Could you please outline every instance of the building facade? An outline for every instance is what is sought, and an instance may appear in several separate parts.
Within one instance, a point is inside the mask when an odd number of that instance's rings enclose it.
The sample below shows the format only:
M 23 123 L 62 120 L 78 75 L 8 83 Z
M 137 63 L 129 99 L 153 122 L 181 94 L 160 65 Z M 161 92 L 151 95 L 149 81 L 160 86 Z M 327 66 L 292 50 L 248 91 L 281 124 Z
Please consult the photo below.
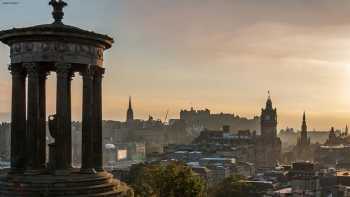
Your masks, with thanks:
M 295 197 L 320 197 L 321 195 L 321 190 L 319 180 L 319 176 L 317 171 L 313 163 L 305 162 L 296 162 L 298 163 L 293 163 L 292 169 L 289 173 L 290 183 L 292 190 L 292 196 Z
M 308 136 L 306 119 L 306 115 L 304 111 L 303 116 L 301 130 L 300 135 L 298 138 L 297 144 L 296 145 L 293 150 L 294 160 L 299 161 L 312 161 L 314 158 L 314 154 L 315 148 L 311 146 L 310 139 Z
M 266 106 L 262 110 L 260 120 L 261 118 L 261 136 L 259 136 L 256 142 L 256 166 L 259 168 L 273 168 L 276 166 L 281 155 L 281 140 L 277 136 L 277 109 L 273 107 L 272 102 L 270 94 L 266 102 Z

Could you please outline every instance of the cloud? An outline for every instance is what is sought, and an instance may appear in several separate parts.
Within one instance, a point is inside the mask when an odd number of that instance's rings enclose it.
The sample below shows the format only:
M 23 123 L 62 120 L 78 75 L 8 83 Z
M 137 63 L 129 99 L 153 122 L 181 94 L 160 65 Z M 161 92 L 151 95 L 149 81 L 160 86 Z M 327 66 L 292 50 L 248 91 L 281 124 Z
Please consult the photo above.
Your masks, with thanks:
M 70 5 L 66 10 L 65 23 L 109 34 L 116 38 L 116 43 L 106 57 L 107 72 L 104 81 L 104 115 L 108 118 L 125 119 L 125 99 L 130 95 L 134 95 L 138 102 L 137 111 L 144 118 L 150 113 L 161 116 L 166 109 L 170 107 L 172 117 L 176 117 L 180 108 L 189 107 L 190 103 L 199 107 L 207 107 L 215 111 L 233 112 L 249 116 L 257 115 L 266 98 L 266 91 L 270 89 L 280 114 L 281 126 L 299 126 L 299 113 L 306 108 L 316 114 L 331 114 L 337 124 L 342 125 L 348 113 L 350 95 L 347 80 L 350 76 L 350 36 L 350 0 L 303 0 L 190 0 L 165 1 L 161 0 L 106 0 L 102 3 L 91 0 L 70 1 Z M 27 5 L 17 8 L 19 14 L 11 14 L 9 10 L 0 10 L 0 23 L 14 26 L 47 22 L 49 17 L 49 9 L 45 12 L 32 14 L 35 5 Z M 81 89 L 80 82 L 74 82 L 73 109 L 75 118 L 81 117 Z M 8 61 L 8 48 L 1 46 L 0 51 L 0 77 L 4 82 L 10 80 L 8 72 L 5 67 Z M 1 98 L 0 111 L 8 111 L 10 94 L 8 82 L 4 84 L 0 83 Z M 52 79 L 48 84 L 48 111 L 53 114 L 55 106 L 55 83 Z M 317 116 L 319 121 L 314 123 L 324 128 L 321 116 Z M 48 4 L 42 0 L 38 4 L 43 3 L 42 8 Z

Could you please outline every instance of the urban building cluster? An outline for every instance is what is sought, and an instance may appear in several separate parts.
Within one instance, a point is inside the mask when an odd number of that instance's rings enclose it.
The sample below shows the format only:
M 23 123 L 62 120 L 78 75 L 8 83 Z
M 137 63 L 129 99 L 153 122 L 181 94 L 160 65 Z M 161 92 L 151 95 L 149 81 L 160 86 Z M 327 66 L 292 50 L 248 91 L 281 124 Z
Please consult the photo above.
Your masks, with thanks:
M 308 130 L 306 113 L 303 114 L 300 131 L 296 132 L 291 127 L 277 133 L 277 109 L 273 107 L 272 101 L 269 95 L 260 116 L 252 119 L 243 118 L 230 114 L 211 114 L 209 110 L 181 110 L 179 119 L 172 119 L 167 123 L 150 116 L 148 120 L 142 120 L 134 118 L 134 111 L 130 97 L 125 121 L 103 121 L 103 166 L 121 180 L 127 178 L 130 167 L 139 163 L 165 163 L 173 161 L 180 161 L 191 167 L 193 171 L 205 180 L 208 188 L 216 185 L 228 177 L 237 175 L 248 178 L 245 181 L 258 187 L 265 196 L 322 196 L 326 195 L 341 196 L 350 195 L 350 139 L 347 126 L 343 131 L 332 128 L 327 132 Z M 81 167 L 82 137 L 82 122 L 72 122 L 72 163 L 74 167 Z M 1 158 L 0 167 L 5 167 L 9 164 L 10 142 L 10 123 L 1 123 L 0 128 L 0 154 Z M 49 125 L 47 131 L 46 145 L 48 146 L 54 142 L 54 138 L 49 135 Z
M 122 180 L 127 178 L 131 166 L 140 163 L 165 163 L 175 161 L 180 161 L 191 167 L 193 171 L 205 180 L 208 188 L 214 186 L 230 176 L 239 176 L 246 177 L 245 182 L 255 185 L 266 196 L 345 196 L 350 195 L 350 156 L 350 139 L 347 126 L 343 131 L 332 128 L 328 131 L 308 131 L 307 116 L 305 112 L 302 117 L 301 128 L 298 132 L 291 128 L 283 129 L 277 135 L 277 110 L 273 105 L 269 95 L 260 116 L 252 119 L 243 118 L 230 114 L 211 114 L 209 110 L 181 110 L 179 119 L 171 119 L 166 123 L 150 116 L 148 120 L 142 120 L 134 118 L 134 111 L 132 101 L 130 97 L 125 121 L 103 121 L 103 163 L 105 168 Z M 72 122 L 72 162 L 75 167 L 81 167 L 81 152 L 82 126 L 81 122 Z M 10 123 L 1 123 L 0 128 L 1 146 L 0 144 L 1 164 L 5 167 L 8 163 L 10 148 Z M 47 141 L 47 147 L 55 140 L 48 134 Z
M 132 97 L 129 98 L 125 121 L 108 121 L 102 119 L 102 82 L 105 71 L 104 60 L 104 52 L 112 47 L 114 39 L 106 35 L 63 24 L 63 9 L 68 4 L 62 0 L 51 0 L 53 23 L 0 31 L 0 41 L 10 48 L 10 68 L 12 90 L 11 123 L 0 123 L 0 196 L 111 196 L 133 196 L 133 189 L 121 181 L 128 181 L 132 174 L 131 169 L 139 164 L 160 164 L 161 168 L 163 164 L 180 163 L 187 171 L 181 171 L 180 178 L 184 178 L 187 173 L 207 185 L 202 189 L 208 191 L 232 177 L 239 177 L 239 183 L 253 185 L 256 196 L 271 197 L 350 197 L 350 138 L 347 125 L 342 131 L 331 126 L 329 131 L 309 131 L 306 112 L 302 114 L 300 132 L 290 128 L 283 129 L 278 134 L 278 116 L 277 109 L 273 104 L 270 93 L 259 115 L 249 119 L 233 113 L 213 113 L 208 109 L 197 109 L 181 110 L 178 119 L 162 120 L 150 116 L 147 120 L 135 119 Z M 72 83 L 76 73 L 82 75 L 82 121 L 72 121 Z M 55 73 L 57 82 L 56 97 L 56 113 L 46 118 L 46 79 L 51 73 Z

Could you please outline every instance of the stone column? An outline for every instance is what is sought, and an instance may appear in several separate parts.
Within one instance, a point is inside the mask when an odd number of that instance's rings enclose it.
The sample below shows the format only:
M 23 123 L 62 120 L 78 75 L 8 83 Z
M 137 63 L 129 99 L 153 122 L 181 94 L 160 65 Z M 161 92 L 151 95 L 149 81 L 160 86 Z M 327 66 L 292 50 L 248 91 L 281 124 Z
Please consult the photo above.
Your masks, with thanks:
M 45 148 L 46 147 L 42 145 L 46 142 L 46 135 L 43 131 L 43 125 L 45 125 L 45 118 L 43 118 L 45 111 L 45 82 L 46 76 L 43 77 L 43 72 L 39 70 L 39 65 L 35 63 L 26 63 L 24 65 L 27 70 L 28 76 L 28 93 L 27 128 L 26 132 L 27 138 L 26 144 L 27 152 L 27 164 L 26 169 L 28 174 L 34 174 L 41 173 L 45 168 L 45 154 L 46 156 Z
M 104 72 L 104 68 L 97 66 L 95 66 L 94 71 L 94 84 L 93 91 L 94 99 L 93 97 L 94 103 L 94 122 L 95 122 L 93 135 L 94 143 L 93 141 L 94 151 L 94 166 L 97 171 L 103 171 L 103 147 L 102 126 L 102 79 Z
M 55 65 L 57 74 L 57 96 L 56 101 L 57 129 L 57 136 L 55 140 L 56 148 L 55 154 L 56 168 L 55 173 L 59 175 L 68 175 L 71 168 L 71 156 L 72 158 L 71 149 L 71 114 L 71 100 L 70 95 L 71 97 L 70 89 L 72 73 L 71 70 L 71 65 L 66 63 L 58 63 Z
M 83 94 L 82 117 L 82 156 L 81 163 L 82 161 L 81 172 L 84 173 L 95 173 L 94 164 L 94 160 L 93 149 L 94 151 L 93 142 L 93 137 L 94 127 L 93 114 L 94 110 L 93 105 L 94 101 L 93 100 L 93 69 L 89 66 L 87 66 L 84 71 L 80 72 L 83 78 Z
M 16 172 L 25 168 L 26 161 L 26 146 L 25 148 L 26 142 L 26 74 L 25 70 L 22 65 L 10 65 L 9 69 L 12 75 L 12 99 L 11 122 L 11 171 Z
M 39 74 L 39 117 L 38 144 L 38 151 L 39 149 L 38 161 L 43 168 L 46 168 L 46 81 L 48 73 L 49 72 L 43 71 L 42 70 Z

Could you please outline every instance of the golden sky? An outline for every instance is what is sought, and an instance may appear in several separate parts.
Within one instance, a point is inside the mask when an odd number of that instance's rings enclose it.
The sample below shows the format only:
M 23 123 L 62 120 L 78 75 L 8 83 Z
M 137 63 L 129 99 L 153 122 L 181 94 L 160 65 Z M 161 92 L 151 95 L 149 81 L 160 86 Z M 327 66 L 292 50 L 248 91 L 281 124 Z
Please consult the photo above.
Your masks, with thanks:
M 69 6 L 66 10 L 65 23 L 111 35 L 116 39 L 115 46 L 106 54 L 106 65 L 107 71 L 104 81 L 104 119 L 124 120 L 129 95 L 133 96 L 135 114 L 137 118 L 145 118 L 150 114 L 157 118 L 163 119 L 168 109 L 172 118 L 177 118 L 180 109 L 192 107 L 198 108 L 208 108 L 215 112 L 228 112 L 250 117 L 260 114 L 260 109 L 265 103 L 267 91 L 271 91 L 273 102 L 278 109 L 279 119 L 279 127 L 300 127 L 302 112 L 306 109 L 310 129 L 328 130 L 331 126 L 342 128 L 350 121 L 350 1 L 346 0 L 188 0 L 73 0 L 68 0 Z M 51 22 L 50 11 L 46 0 L 28 1 L 23 0 L 19 6 L 0 5 L 0 29 L 18 27 Z M 0 49 L 0 92 L 0 113 L 4 119 L 10 110 L 10 76 L 7 70 L 8 58 L 8 48 L 1 44 Z M 73 102 L 73 111 L 74 119 L 79 120 L 81 115 L 81 79 L 77 77 L 73 84 L 74 95 Z M 53 113 L 55 100 L 54 75 L 48 79 L 48 113 Z

